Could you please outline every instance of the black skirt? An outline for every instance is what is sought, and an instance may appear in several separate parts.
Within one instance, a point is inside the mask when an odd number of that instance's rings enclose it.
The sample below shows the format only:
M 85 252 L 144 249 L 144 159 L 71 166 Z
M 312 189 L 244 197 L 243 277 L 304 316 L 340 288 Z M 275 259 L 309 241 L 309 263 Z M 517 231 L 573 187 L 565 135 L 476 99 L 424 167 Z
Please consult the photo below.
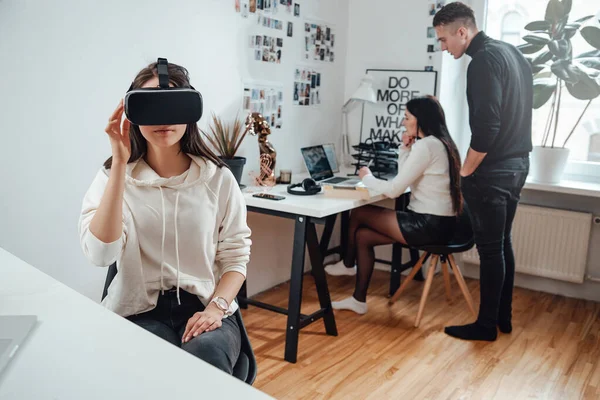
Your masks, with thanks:
M 453 237 L 456 226 L 456 216 L 442 216 L 418 213 L 410 211 L 397 211 L 397 218 L 399 226 L 404 238 L 409 246 L 440 245 L 445 245 L 449 243 Z

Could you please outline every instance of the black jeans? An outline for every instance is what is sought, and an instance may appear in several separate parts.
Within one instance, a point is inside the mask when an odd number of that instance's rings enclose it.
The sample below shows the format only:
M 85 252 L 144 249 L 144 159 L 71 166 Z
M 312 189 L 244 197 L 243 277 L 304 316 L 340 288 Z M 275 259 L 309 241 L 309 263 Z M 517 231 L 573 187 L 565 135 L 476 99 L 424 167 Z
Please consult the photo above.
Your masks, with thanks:
M 522 189 L 529 171 L 529 156 L 499 161 L 491 165 L 482 165 L 471 175 L 462 179 L 462 192 L 466 203 L 470 211 L 475 241 L 480 259 L 480 307 L 478 321 L 481 325 L 495 328 L 499 320 L 510 321 L 512 310 L 512 297 L 514 282 L 515 262 L 511 238 L 512 225 Z
M 159 295 L 157 306 L 151 311 L 127 317 L 132 322 L 220 369 L 230 374 L 233 372 L 233 367 L 237 361 L 241 347 L 241 334 L 236 316 L 232 315 L 222 320 L 222 326 L 214 331 L 204 332 L 182 345 L 182 337 L 188 320 L 194 313 L 204 310 L 204 306 L 197 296 L 180 289 L 180 296 L 181 304 L 178 304 L 175 290 L 169 290 Z

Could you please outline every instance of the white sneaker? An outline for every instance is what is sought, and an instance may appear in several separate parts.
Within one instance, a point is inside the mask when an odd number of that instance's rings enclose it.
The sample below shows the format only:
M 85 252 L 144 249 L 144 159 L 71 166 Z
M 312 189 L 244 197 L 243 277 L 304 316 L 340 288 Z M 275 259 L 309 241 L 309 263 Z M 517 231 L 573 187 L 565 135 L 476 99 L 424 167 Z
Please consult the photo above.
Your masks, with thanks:
M 343 300 L 335 302 L 332 302 L 332 308 L 339 310 L 349 310 L 353 311 L 358 314 L 364 314 L 368 311 L 367 302 L 361 302 L 357 300 L 352 296 L 351 296 Z
M 328 275 L 335 276 L 341 276 L 345 275 L 350 276 L 356 276 L 356 266 L 349 268 L 344 265 L 343 260 L 341 260 L 336 263 L 325 266 L 325 271 Z

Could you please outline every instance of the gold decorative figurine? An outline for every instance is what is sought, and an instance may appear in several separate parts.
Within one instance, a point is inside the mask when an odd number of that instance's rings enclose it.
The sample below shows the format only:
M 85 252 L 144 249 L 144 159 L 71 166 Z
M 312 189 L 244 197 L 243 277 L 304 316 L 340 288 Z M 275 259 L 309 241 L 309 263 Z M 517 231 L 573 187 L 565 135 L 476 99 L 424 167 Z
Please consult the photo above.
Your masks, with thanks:
M 246 126 L 249 127 L 249 133 L 254 136 L 258 135 L 260 157 L 259 161 L 260 169 L 259 175 L 256 179 L 257 184 L 261 186 L 273 186 L 276 182 L 275 174 L 276 156 L 276 151 L 268 139 L 268 137 L 271 133 L 269 125 L 265 119 L 260 113 L 256 112 L 249 114 L 246 120 Z

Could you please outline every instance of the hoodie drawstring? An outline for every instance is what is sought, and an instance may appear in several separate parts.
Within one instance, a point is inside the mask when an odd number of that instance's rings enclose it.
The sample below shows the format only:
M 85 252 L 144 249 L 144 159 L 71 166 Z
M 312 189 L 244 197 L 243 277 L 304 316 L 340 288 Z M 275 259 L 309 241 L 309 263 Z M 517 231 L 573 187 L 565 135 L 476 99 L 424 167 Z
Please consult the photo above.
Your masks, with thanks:
M 164 257 L 165 236 L 166 232 L 166 223 L 165 206 L 164 195 L 162 187 L 159 188 L 161 194 L 162 214 L 162 231 L 161 254 L 161 282 L 160 280 L 161 291 L 164 296 L 164 283 L 163 278 L 164 262 L 165 264 Z
M 178 205 L 180 193 L 179 190 L 176 195 L 174 217 L 175 239 L 176 256 L 177 270 L 177 284 L 176 289 L 177 295 L 178 305 L 181 305 L 180 298 L 180 264 L 179 255 L 178 232 L 178 227 L 177 223 L 178 217 Z M 164 296 L 164 268 L 165 262 L 164 253 L 166 230 L 166 215 L 164 195 L 163 188 L 159 187 L 161 195 L 162 213 L 162 230 L 161 253 L 161 291 Z
M 176 254 L 177 272 L 177 296 L 178 304 L 181 305 L 180 298 L 180 264 L 179 257 L 178 234 L 178 224 L 177 226 L 178 205 L 180 192 L 178 191 L 176 196 L 174 216 L 175 239 Z

